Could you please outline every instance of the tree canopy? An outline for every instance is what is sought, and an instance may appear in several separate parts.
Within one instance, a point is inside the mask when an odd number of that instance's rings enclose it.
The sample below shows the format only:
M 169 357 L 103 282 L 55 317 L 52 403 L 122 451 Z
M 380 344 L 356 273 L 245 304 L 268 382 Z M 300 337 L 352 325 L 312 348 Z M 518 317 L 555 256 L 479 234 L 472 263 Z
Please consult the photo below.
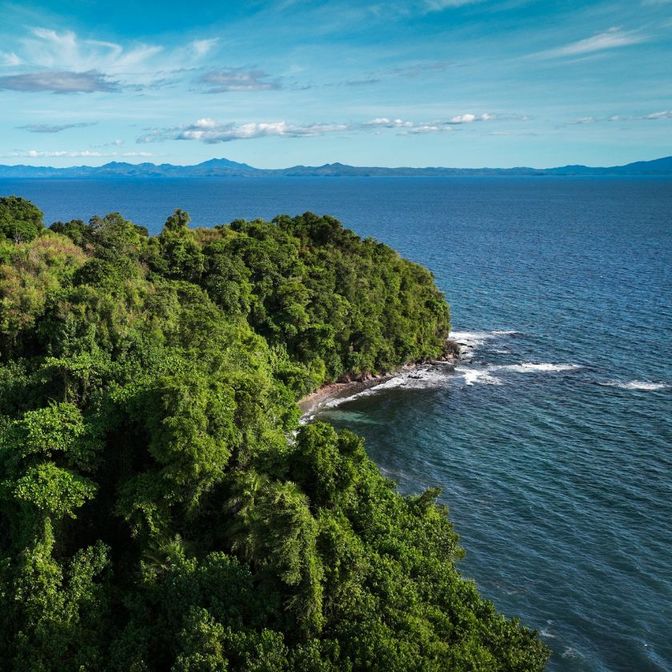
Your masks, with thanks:
M 297 399 L 327 381 L 389 370 L 403 363 L 441 356 L 449 328 L 449 310 L 430 273 L 376 241 L 361 239 L 332 218 L 313 215 L 236 222 L 211 229 L 190 229 L 188 214 L 177 210 L 155 238 L 118 214 L 52 225 L 51 230 L 7 228 L 0 200 L 0 229 L 7 239 L 0 246 L 0 601 L 0 657 L 6 670 L 41 672 L 109 671 L 276 672 L 541 670 L 548 654 L 533 631 L 499 613 L 455 567 L 463 551 L 436 490 L 403 497 L 368 458 L 361 438 L 321 422 L 300 426 Z M 31 222 L 32 203 L 10 201 L 12 222 Z
M 12 196 L 0 197 L 0 236 L 16 242 L 33 240 L 43 229 L 43 213 L 33 204 L 29 201 L 20 197 Z

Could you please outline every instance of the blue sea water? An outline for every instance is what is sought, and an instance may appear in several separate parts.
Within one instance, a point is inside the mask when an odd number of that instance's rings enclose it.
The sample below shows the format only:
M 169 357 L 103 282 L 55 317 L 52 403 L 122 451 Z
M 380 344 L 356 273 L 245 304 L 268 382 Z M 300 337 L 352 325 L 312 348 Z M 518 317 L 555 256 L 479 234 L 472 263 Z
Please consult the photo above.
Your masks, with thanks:
M 58 181 L 0 180 L 0 194 L 16 193 L 37 202 L 50 221 L 117 211 L 156 232 L 175 206 L 190 211 L 194 224 L 207 226 L 232 220 L 311 211 L 333 214 L 363 236 L 374 236 L 431 269 L 452 306 L 454 329 L 469 355 L 454 373 L 431 370 L 393 379 L 377 390 L 321 411 L 321 417 L 364 434 L 372 458 L 408 493 L 439 484 L 467 554 L 460 567 L 500 609 L 537 629 L 553 651 L 550 671 L 672 671 L 672 179 L 653 178 L 498 178 L 395 178 Z

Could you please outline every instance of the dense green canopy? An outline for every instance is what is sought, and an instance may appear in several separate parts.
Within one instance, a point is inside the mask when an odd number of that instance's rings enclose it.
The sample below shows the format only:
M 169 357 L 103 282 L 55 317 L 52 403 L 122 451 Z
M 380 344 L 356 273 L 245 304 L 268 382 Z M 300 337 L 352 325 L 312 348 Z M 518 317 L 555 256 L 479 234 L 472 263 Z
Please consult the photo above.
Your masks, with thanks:
M 374 240 L 362 240 L 328 216 L 277 217 L 273 222 L 239 221 L 209 230 L 188 228 L 189 216 L 177 210 L 156 238 L 116 213 L 90 221 L 59 223 L 30 235 L 11 235 L 21 227 L 3 223 L 0 250 L 0 655 L 4 669 L 31 672 L 120 671 L 344 672 L 350 671 L 540 670 L 547 654 L 534 633 L 499 614 L 454 568 L 462 550 L 435 490 L 404 498 L 367 457 L 361 438 L 319 422 L 299 428 L 297 398 L 328 380 L 388 370 L 403 363 L 441 355 L 449 325 L 448 309 L 429 272 Z
M 0 239 L 5 238 L 18 242 L 33 240 L 43 229 L 43 213 L 33 204 L 25 199 L 14 196 L 0 197 Z

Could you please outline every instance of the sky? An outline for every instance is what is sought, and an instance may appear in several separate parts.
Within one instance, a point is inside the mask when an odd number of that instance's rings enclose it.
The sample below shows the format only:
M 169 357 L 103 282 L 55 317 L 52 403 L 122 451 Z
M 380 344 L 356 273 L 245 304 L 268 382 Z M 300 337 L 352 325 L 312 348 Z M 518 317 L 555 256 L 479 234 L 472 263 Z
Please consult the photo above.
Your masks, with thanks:
M 56 166 L 99 165 L 112 161 L 190 164 L 221 157 L 264 168 L 337 162 L 368 166 L 545 167 L 569 164 L 614 165 L 672 155 L 672 0 L 423 0 L 351 1 L 265 0 L 210 2 L 61 0 L 50 2 L 0 2 L 0 163 Z

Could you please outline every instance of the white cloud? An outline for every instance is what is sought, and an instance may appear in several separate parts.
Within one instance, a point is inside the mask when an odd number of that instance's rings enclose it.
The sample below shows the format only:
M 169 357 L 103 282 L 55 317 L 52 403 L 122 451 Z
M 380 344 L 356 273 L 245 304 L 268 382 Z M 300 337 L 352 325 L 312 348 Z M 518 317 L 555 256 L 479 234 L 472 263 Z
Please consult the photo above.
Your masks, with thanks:
M 391 128 L 409 128 L 414 126 L 414 122 L 402 120 L 403 119 L 391 119 L 384 117 L 376 118 L 364 124 L 366 126 L 374 127 Z
M 73 30 L 60 32 L 46 28 L 37 27 L 31 30 L 31 36 L 22 40 L 27 62 L 33 65 L 46 68 L 58 68 L 63 70 L 84 71 L 94 70 L 112 74 L 126 73 L 143 65 L 164 50 L 161 46 L 141 44 L 128 49 L 117 43 L 97 40 L 79 38 Z
M 624 31 L 617 27 L 613 27 L 605 31 L 584 39 L 573 42 L 564 46 L 543 51 L 532 54 L 532 57 L 541 58 L 557 58 L 574 56 L 597 52 L 605 50 L 627 46 L 645 42 L 648 38 L 641 34 L 634 31 Z
M 85 85 L 83 89 L 76 86 L 54 87 L 47 86 L 37 89 L 29 83 L 24 86 L 18 79 L 14 90 L 57 90 L 62 93 L 62 88 L 76 90 L 111 90 L 110 82 L 114 80 L 116 88 L 158 86 L 173 83 L 175 75 L 187 72 L 200 64 L 217 46 L 220 38 L 197 39 L 170 49 L 154 44 L 137 43 L 123 45 L 116 42 L 85 38 L 70 30 L 60 31 L 43 27 L 33 27 L 18 42 L 19 48 L 14 52 L 0 52 L 0 65 L 10 67 L 24 66 L 30 73 L 21 72 L 15 76 L 38 78 L 49 77 L 66 73 L 81 78 L 95 72 L 100 78 L 97 84 Z
M 22 64 L 22 60 L 16 53 L 12 52 L 0 52 L 0 66 L 14 67 L 18 66 Z
M 13 152 L 5 155 L 5 157 L 20 158 L 101 158 L 124 157 L 150 157 L 154 155 L 149 152 L 129 152 L 119 153 L 115 152 L 109 153 L 92 150 L 69 150 L 49 151 L 33 150 Z
M 578 125 L 595 124 L 611 122 L 636 122 L 641 121 L 672 120 L 672 110 L 665 110 L 652 113 L 640 115 L 628 115 L 614 114 L 602 117 L 589 116 L 583 117 L 567 123 L 567 125 Z
M 110 92 L 118 90 L 118 82 L 112 80 L 99 72 L 94 70 L 85 72 L 57 71 L 45 71 L 6 76 L 0 77 L 0 90 L 10 90 L 24 92 L 47 92 L 64 94 L 77 93 Z
M 457 8 L 468 5 L 477 4 L 484 0 L 425 0 L 425 10 L 428 12 L 436 12 L 446 10 L 446 9 Z
M 62 132 L 62 131 L 75 128 L 82 128 L 92 126 L 96 124 L 96 122 L 80 122 L 76 123 L 56 124 L 29 124 L 17 127 L 20 129 L 35 133 L 39 133 L 50 134 Z
M 456 125 L 467 124 L 480 121 L 490 121 L 496 119 L 495 115 L 488 113 L 479 114 L 467 113 L 455 115 L 445 120 L 440 120 L 428 122 L 415 122 L 407 120 L 386 118 L 386 117 L 377 118 L 363 124 L 364 127 L 394 128 L 407 130 L 415 133 L 438 132 L 442 130 L 449 130 L 449 127 Z
M 449 126 L 445 126 L 434 124 L 417 124 L 411 128 L 406 131 L 406 133 L 413 134 L 426 134 L 433 133 L 448 132 L 452 130 Z
M 435 133 L 452 130 L 449 126 L 426 122 L 416 122 L 399 119 L 377 118 L 361 125 L 361 129 L 377 129 L 375 133 L 380 133 L 382 129 L 397 129 L 399 135 L 430 133 Z
M 496 119 L 495 115 L 489 113 L 485 113 L 478 115 L 471 113 L 465 113 L 467 114 L 458 115 L 451 117 L 448 123 L 453 124 L 462 124 L 471 123 L 479 121 L 490 121 Z
M 586 116 L 577 119 L 572 122 L 568 122 L 572 125 L 587 125 L 595 123 L 599 120 L 592 116 Z
M 423 122 L 416 122 L 399 118 L 378 117 L 364 123 L 323 123 L 295 124 L 284 121 L 238 123 L 230 122 L 225 123 L 208 117 L 199 119 L 191 124 L 170 128 L 149 129 L 147 133 L 137 139 L 138 143 L 160 142 L 170 140 L 193 140 L 211 144 L 264 137 L 310 137 L 334 133 L 353 132 L 380 132 L 385 129 L 392 129 L 404 134 L 440 133 L 450 131 L 457 125 L 494 120 L 496 116 L 490 113 L 476 114 L 468 113 L 451 117 L 446 120 Z
M 666 110 L 649 114 L 643 117 L 643 119 L 649 120 L 672 119 L 672 110 Z
M 260 70 L 249 70 L 242 68 L 222 68 L 224 69 L 213 70 L 206 73 L 201 76 L 198 81 L 202 84 L 206 86 L 206 93 L 239 92 L 245 92 L 269 90 L 280 88 L 280 83 L 276 80 L 269 80 L 269 75 Z
M 212 38 L 210 39 L 204 39 L 196 40 L 192 41 L 190 46 L 194 53 L 198 57 L 202 57 L 206 55 L 212 51 L 217 45 L 219 41 L 219 38 Z
M 272 136 L 297 137 L 317 136 L 329 133 L 346 131 L 352 128 L 347 124 L 332 124 L 326 123 L 304 124 L 290 124 L 284 121 L 270 122 L 251 122 L 242 124 L 228 123 L 222 123 L 210 118 L 202 118 L 192 124 L 177 128 L 163 129 L 155 129 L 137 139 L 138 143 L 158 142 L 168 140 L 195 140 L 210 144 Z

